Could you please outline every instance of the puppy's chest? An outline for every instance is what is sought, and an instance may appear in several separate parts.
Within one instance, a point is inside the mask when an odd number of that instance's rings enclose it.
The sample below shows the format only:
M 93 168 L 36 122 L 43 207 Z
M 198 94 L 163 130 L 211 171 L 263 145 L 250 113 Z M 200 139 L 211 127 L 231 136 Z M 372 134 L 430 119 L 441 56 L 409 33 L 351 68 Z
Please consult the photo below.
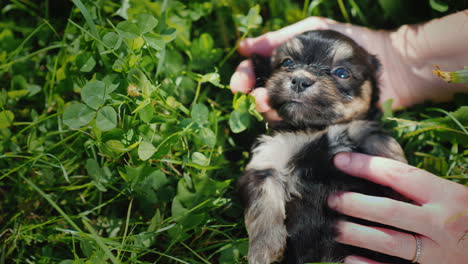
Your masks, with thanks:
M 272 136 L 264 135 L 259 139 L 259 143 L 252 152 L 252 158 L 246 169 L 264 170 L 269 169 L 274 169 L 284 176 L 288 175 L 300 169 L 307 169 L 314 170 L 324 166 L 329 166 L 333 155 L 341 151 L 352 151 L 354 146 L 347 135 L 347 126 L 341 125 L 329 126 L 326 130 L 318 131 L 278 132 Z
M 257 146 L 252 150 L 252 158 L 247 167 L 247 169 L 263 170 L 268 169 L 274 169 L 277 171 L 284 173 L 288 173 L 291 169 L 292 158 L 298 153 L 300 153 L 303 148 L 310 143 L 315 141 L 325 134 L 323 131 L 317 132 L 310 131 L 310 132 L 305 131 L 303 132 L 280 132 L 272 136 L 264 135 L 259 138 Z

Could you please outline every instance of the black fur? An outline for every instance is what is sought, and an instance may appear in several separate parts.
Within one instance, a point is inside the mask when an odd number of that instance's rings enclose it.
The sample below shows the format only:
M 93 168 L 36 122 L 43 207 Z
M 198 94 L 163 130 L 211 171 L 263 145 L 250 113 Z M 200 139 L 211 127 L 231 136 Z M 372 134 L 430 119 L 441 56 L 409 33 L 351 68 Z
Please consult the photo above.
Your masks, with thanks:
M 400 197 L 390 189 L 355 177 L 351 177 L 336 169 L 332 162 L 333 156 L 340 152 L 360 152 L 372 155 L 380 155 L 366 148 L 355 138 L 351 138 L 347 129 L 330 139 L 329 134 L 323 136 L 309 143 L 291 159 L 291 166 L 296 168 L 300 177 L 302 199 L 293 199 L 286 204 L 287 217 L 285 222 L 288 232 L 287 248 L 285 258 L 285 263 L 327 262 L 339 262 L 349 255 L 358 255 L 388 263 L 411 263 L 408 261 L 359 248 L 336 243 L 333 238 L 337 235 L 334 224 L 339 219 L 347 219 L 362 224 L 377 226 L 381 225 L 363 220 L 342 216 L 327 207 L 326 201 L 330 194 L 346 191 L 352 191 L 377 196 L 385 196 Z M 376 126 L 366 123 L 361 135 L 368 140 L 372 134 L 376 134 L 380 137 L 390 137 Z M 392 157 L 400 160 L 402 157 Z
M 252 159 L 238 183 L 239 191 L 246 208 L 246 224 L 250 237 L 249 263 L 268 263 L 282 259 L 286 263 L 300 264 L 310 262 L 341 262 L 347 255 L 359 255 L 379 261 L 397 264 L 410 263 L 410 261 L 335 242 L 337 231 L 334 224 L 340 219 L 347 219 L 364 225 L 379 226 L 383 225 L 341 215 L 327 207 L 327 198 L 336 192 L 350 191 L 405 200 L 402 196 L 385 187 L 345 174 L 334 167 L 332 160 L 334 155 L 340 152 L 359 152 L 405 161 L 404 155 L 398 143 L 372 121 L 377 112 L 376 103 L 379 97 L 377 74 L 380 65 L 375 56 L 371 55 L 349 38 L 333 30 L 305 32 L 278 48 L 271 58 L 260 58 L 257 54 L 253 59 L 258 85 L 267 87 L 272 105 L 284 120 L 276 125 L 272 136 L 263 136 L 253 151 Z M 310 78 L 312 85 L 303 90 L 291 90 L 291 81 L 299 73 L 301 78 Z M 333 76 L 333 70 L 342 66 L 351 71 L 352 77 L 344 80 Z M 291 59 L 294 64 L 284 63 L 285 58 Z M 282 233 L 285 225 L 287 236 Z M 344 57 L 337 56 L 340 51 Z M 297 105 L 290 102 L 300 101 Z M 267 61 L 271 67 L 265 67 Z M 266 213 L 269 217 L 262 218 Z

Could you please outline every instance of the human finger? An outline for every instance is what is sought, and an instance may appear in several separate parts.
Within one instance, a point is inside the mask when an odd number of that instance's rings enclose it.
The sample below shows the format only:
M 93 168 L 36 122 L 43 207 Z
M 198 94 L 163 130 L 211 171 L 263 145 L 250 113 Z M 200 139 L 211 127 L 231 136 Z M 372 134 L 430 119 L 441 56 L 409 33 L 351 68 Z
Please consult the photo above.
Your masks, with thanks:
M 275 110 L 271 110 L 273 111 L 270 111 L 263 113 L 263 115 L 267 121 L 279 121 L 283 120 L 281 118 Z
M 251 91 L 254 88 L 255 84 L 255 75 L 252 63 L 250 60 L 243 60 L 238 66 L 235 72 L 231 77 L 230 82 L 231 91 L 234 93 L 238 92 L 247 93 Z
M 262 87 L 260 87 L 253 90 L 251 94 L 255 97 L 256 105 L 256 110 L 263 114 L 266 120 L 271 121 L 277 121 L 281 120 L 281 118 L 275 110 L 270 106 L 269 101 L 267 89 Z
M 256 106 L 256 110 L 261 113 L 264 113 L 272 110 L 271 106 L 269 104 L 268 96 L 266 88 L 260 87 L 252 91 L 251 96 L 252 94 L 255 98 Z
M 276 31 L 269 32 L 258 37 L 254 38 L 248 38 L 243 40 L 239 45 L 238 50 L 241 55 L 246 56 L 250 56 L 253 52 L 264 56 L 271 56 L 273 50 L 280 45 L 291 38 L 299 34 L 309 30 L 320 29 L 331 29 L 333 24 L 334 25 L 338 23 L 333 20 L 325 18 L 319 17 L 310 17 L 291 25 L 285 27 Z
M 389 255 L 409 260 L 413 260 L 415 258 L 417 250 L 417 241 L 414 235 L 390 229 L 377 227 L 371 227 L 345 221 L 340 221 L 338 224 L 339 235 L 336 239 L 338 242 L 363 248 Z M 418 258 L 418 263 L 430 264 L 434 263 L 443 263 L 444 256 L 439 245 L 430 239 L 421 235 L 416 236 L 420 239 L 420 254 Z
M 343 214 L 395 227 L 417 233 L 425 235 L 429 237 L 433 236 L 435 231 L 431 223 L 432 217 L 430 212 L 423 207 L 404 202 L 382 197 L 371 196 L 358 193 L 346 192 L 336 195 L 330 196 L 328 200 L 328 205 L 333 209 Z
M 462 185 L 443 179 L 425 171 L 398 161 L 380 157 L 371 156 L 359 153 L 338 153 L 334 159 L 334 164 L 341 170 L 351 175 L 369 180 L 382 185 L 390 187 L 419 204 L 424 204 L 430 201 L 443 201 L 455 194 L 466 192 L 466 188 Z

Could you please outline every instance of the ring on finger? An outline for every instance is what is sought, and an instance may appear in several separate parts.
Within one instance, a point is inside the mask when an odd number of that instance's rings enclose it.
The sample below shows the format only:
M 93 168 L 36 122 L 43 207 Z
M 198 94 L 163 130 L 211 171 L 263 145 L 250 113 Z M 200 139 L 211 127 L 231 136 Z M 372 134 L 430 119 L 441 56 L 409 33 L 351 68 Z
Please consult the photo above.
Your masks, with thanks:
M 415 234 L 413 235 L 416 241 L 416 249 L 414 258 L 410 261 L 413 263 L 417 263 L 419 258 L 421 254 L 422 248 L 421 238 L 417 235 Z

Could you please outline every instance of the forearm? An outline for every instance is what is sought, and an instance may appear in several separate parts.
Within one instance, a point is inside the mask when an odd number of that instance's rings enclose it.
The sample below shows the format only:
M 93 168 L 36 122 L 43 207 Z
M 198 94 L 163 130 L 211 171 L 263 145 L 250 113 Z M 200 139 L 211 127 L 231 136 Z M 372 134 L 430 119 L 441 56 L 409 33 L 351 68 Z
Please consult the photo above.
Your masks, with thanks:
M 468 64 L 468 50 L 467 46 L 468 34 L 468 9 L 439 19 L 435 19 L 424 24 L 401 27 L 390 35 L 390 43 L 397 51 L 400 66 L 393 67 L 395 71 L 399 71 L 396 76 L 402 77 L 399 83 L 402 100 L 401 105 L 407 106 L 427 100 L 431 100 L 439 102 L 452 99 L 453 95 L 458 92 L 468 92 L 468 86 L 461 84 L 450 84 L 446 83 L 433 74 L 434 65 L 439 65 L 443 71 L 454 71 L 462 69 Z

